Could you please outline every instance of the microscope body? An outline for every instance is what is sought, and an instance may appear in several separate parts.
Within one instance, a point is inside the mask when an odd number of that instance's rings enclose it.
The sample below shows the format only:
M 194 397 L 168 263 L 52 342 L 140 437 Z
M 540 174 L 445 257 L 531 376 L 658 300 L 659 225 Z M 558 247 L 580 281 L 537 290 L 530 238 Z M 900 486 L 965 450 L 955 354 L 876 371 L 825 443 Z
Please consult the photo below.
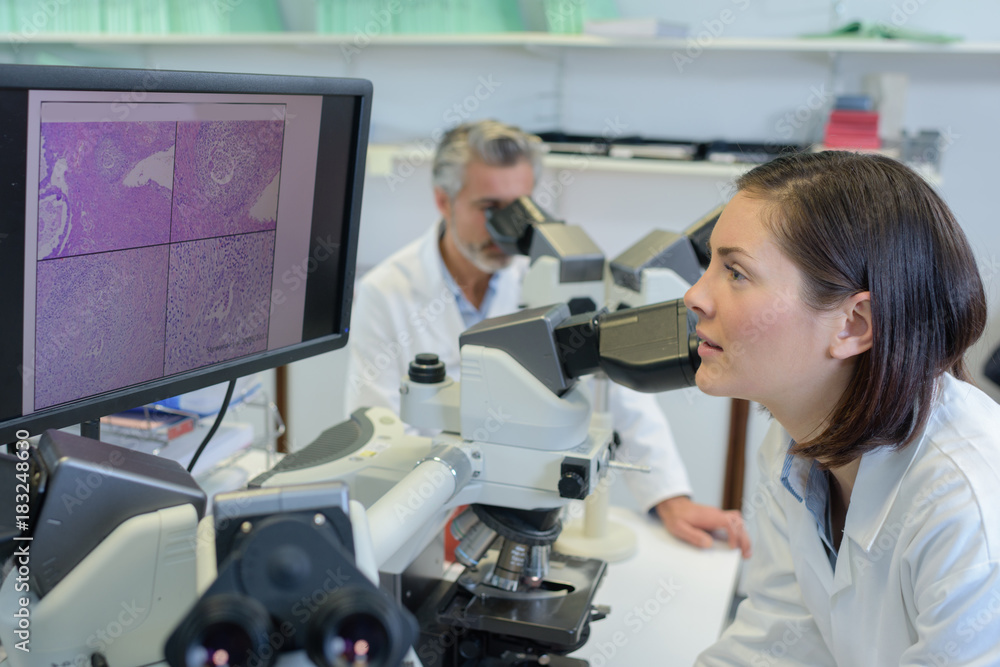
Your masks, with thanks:
M 567 304 L 530 309 L 480 323 L 461 335 L 461 383 L 450 379 L 435 354 L 418 354 L 401 386 L 401 419 L 385 408 L 364 408 L 250 484 L 265 487 L 334 479 L 344 481 L 367 509 L 377 568 L 383 575 L 407 577 L 429 549 L 437 548 L 443 528 L 458 506 L 471 505 L 451 523 L 452 534 L 460 541 L 454 556 L 467 568 L 456 577 L 444 578 L 444 561 L 437 559 L 439 581 L 426 585 L 434 566 L 423 569 L 423 583 L 401 599 L 417 615 L 422 631 L 418 656 L 429 665 L 486 664 L 528 664 L 502 661 L 523 654 L 580 666 L 585 663 L 564 656 L 585 643 L 590 622 L 602 617 L 593 602 L 607 565 L 602 560 L 561 555 L 551 549 L 561 530 L 559 518 L 563 506 L 594 493 L 613 465 L 613 433 L 605 420 L 591 420 L 591 401 L 578 378 L 603 370 L 611 379 L 650 392 L 691 385 L 694 376 L 688 314 L 679 302 L 626 310 L 627 315 L 601 312 L 571 316 Z M 407 427 L 438 431 L 434 436 L 418 436 L 407 433 Z M 628 333 L 643 330 L 641 342 Z M 462 636 L 461 650 L 452 640 Z
M 205 495 L 175 462 L 52 430 L 43 435 L 37 454 L 46 497 L 35 517 L 32 538 L 17 542 L 13 566 L 0 588 L 0 641 L 7 651 L 7 663 L 12 667 L 47 665 L 121 665 L 146 665 L 162 661 L 165 638 L 197 598 L 196 581 L 197 528 L 205 507 Z
M 475 503 L 519 510 L 558 510 L 573 500 L 589 495 L 609 468 L 612 431 L 590 425 L 590 401 L 577 384 L 559 396 L 506 352 L 474 344 L 462 347 L 462 383 L 445 376 L 433 382 L 416 381 L 411 374 L 402 384 L 401 418 L 386 408 L 359 409 L 349 420 L 328 430 L 310 446 L 285 458 L 275 468 L 252 481 L 250 485 L 266 487 L 334 479 L 348 483 L 353 498 L 371 508 L 438 448 L 447 447 L 468 464 L 468 478 L 428 518 L 425 530 L 413 530 L 412 539 L 404 540 L 399 551 L 378 565 L 383 572 L 400 573 L 430 543 L 456 507 Z M 403 524 L 427 503 L 427 490 L 417 485 L 394 512 Z M 406 427 L 441 431 L 433 436 L 412 435 Z M 564 481 L 568 465 L 574 473 L 572 486 Z

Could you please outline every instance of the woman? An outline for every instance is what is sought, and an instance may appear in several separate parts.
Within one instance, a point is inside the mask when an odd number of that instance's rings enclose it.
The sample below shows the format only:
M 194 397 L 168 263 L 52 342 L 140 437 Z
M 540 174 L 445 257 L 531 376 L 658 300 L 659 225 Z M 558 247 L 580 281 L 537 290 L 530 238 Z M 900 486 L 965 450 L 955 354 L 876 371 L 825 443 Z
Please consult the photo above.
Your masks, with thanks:
M 921 178 L 900 163 L 881 156 L 826 152 L 785 156 L 746 173 L 712 233 L 710 267 L 684 298 L 698 317 L 700 366 L 696 384 L 708 394 L 752 399 L 766 408 L 791 438 L 761 449 L 761 486 L 753 500 L 757 537 L 747 581 L 749 596 L 720 640 L 699 658 L 698 665 L 999 665 L 1000 649 L 1000 407 L 970 383 L 962 357 L 985 329 L 985 294 L 968 242 L 945 204 Z

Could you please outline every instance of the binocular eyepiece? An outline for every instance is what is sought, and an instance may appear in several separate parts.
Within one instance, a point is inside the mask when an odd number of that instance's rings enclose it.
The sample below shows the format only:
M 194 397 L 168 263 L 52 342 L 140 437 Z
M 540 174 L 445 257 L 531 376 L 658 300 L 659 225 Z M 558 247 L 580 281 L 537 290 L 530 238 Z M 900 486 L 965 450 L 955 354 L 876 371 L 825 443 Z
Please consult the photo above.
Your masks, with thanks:
M 347 512 L 346 486 L 331 492 L 331 484 L 242 491 L 215 496 L 217 578 L 169 637 L 164 652 L 170 667 L 272 667 L 280 653 L 303 650 L 317 667 L 399 666 L 418 634 L 417 622 L 409 612 L 397 605 L 357 568 L 354 557 L 353 531 Z
M 280 653 L 294 647 L 303 648 L 313 664 L 319 667 L 351 667 L 363 665 L 374 667 L 391 667 L 399 664 L 410 644 L 405 641 L 412 631 L 398 609 L 381 592 L 350 585 L 332 590 L 311 614 L 304 626 L 304 637 L 294 637 L 299 632 L 288 622 L 278 622 L 261 602 L 245 595 L 230 593 L 220 593 L 203 598 L 171 636 L 167 649 L 167 661 L 173 667 L 265 667 L 273 665 Z

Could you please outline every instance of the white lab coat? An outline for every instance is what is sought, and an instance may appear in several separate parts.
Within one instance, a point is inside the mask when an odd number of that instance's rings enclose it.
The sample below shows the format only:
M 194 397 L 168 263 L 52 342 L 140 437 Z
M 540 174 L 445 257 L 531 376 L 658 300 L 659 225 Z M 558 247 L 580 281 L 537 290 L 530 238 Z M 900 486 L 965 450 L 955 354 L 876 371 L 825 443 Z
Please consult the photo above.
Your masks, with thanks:
M 349 414 L 360 407 L 385 406 L 399 413 L 399 385 L 416 353 L 429 352 L 436 353 L 445 364 L 447 373 L 457 380 L 460 366 L 459 335 L 465 328 L 455 297 L 446 284 L 442 274 L 438 223 L 423 235 L 369 271 L 358 284 L 352 311 L 345 404 Z M 653 396 L 613 386 L 609 392 L 612 417 L 623 442 L 618 458 L 625 461 L 650 465 L 654 470 L 650 474 L 626 473 L 626 480 L 641 508 L 650 509 L 663 499 L 691 493 L 690 485 L 665 417 Z M 521 285 L 528 266 L 527 258 L 517 257 L 509 267 L 498 272 L 495 293 L 487 318 L 508 314 L 518 309 Z
M 756 536 L 746 584 L 750 596 L 740 605 L 736 619 L 719 641 L 700 656 L 696 665 L 804 666 L 879 667 L 891 665 L 1000 665 L 1000 406 L 976 388 L 947 375 L 941 379 L 938 399 L 922 438 L 901 451 L 876 450 L 862 456 L 834 572 L 831 567 L 810 512 L 779 481 L 789 440 L 776 437 L 761 449 L 761 483 L 743 509 L 756 526 Z M 792 477 L 806 475 L 807 465 L 792 467 Z

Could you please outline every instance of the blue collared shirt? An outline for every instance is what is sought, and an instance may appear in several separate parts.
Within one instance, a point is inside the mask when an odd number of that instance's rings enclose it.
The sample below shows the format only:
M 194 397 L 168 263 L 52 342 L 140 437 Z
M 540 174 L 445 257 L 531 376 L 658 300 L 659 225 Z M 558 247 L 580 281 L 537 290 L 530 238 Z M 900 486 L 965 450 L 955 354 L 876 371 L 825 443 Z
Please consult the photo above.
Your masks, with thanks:
M 454 294 L 459 312 L 467 329 L 483 320 L 490 309 L 497 290 L 497 272 L 491 275 L 481 307 L 477 309 L 468 299 L 451 274 L 444 262 L 443 257 L 438 254 L 440 268 L 446 287 Z M 444 220 L 440 227 L 440 235 L 444 233 Z
M 833 532 L 830 505 L 830 484 L 828 476 L 815 461 L 799 458 L 789 452 L 785 458 L 780 478 L 783 485 L 796 500 L 803 502 L 815 521 L 818 534 L 826 550 L 832 569 L 836 568 L 837 552 L 833 544 Z M 795 443 L 791 441 L 789 448 Z

